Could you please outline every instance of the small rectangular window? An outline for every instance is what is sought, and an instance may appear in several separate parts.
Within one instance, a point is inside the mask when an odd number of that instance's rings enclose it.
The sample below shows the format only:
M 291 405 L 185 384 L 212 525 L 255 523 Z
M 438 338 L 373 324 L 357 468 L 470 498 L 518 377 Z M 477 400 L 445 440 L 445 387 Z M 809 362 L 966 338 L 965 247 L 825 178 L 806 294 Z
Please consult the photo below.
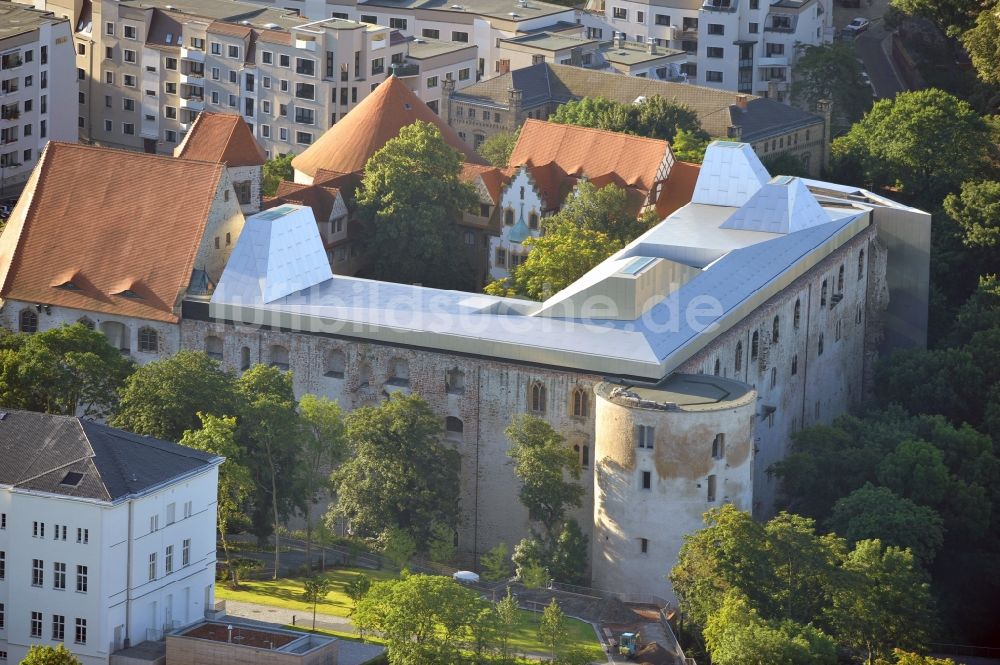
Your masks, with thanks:
M 648 539 L 644 538 L 640 538 L 640 554 L 648 554 Z
M 636 435 L 637 447 L 639 448 L 654 449 L 654 441 L 655 431 L 653 426 L 643 425 L 636 425 Z
M 716 499 L 716 475 L 709 475 L 707 479 L 707 502 L 714 502 Z
M 641 478 L 641 487 L 643 490 L 647 490 L 651 489 L 651 471 L 642 471 Z

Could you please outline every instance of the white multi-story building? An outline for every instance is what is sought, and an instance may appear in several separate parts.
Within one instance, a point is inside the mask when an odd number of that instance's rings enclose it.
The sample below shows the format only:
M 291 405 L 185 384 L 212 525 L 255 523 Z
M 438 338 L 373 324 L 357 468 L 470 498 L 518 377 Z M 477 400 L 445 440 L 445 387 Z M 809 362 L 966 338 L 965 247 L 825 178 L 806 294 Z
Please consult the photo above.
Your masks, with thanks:
M 591 0 L 592 8 L 602 12 L 614 30 L 633 40 L 679 49 L 688 53 L 689 59 L 683 69 L 692 82 L 711 87 L 786 99 L 797 44 L 808 45 L 827 43 L 833 39 L 832 8 L 828 0 L 670 0 Z
M 107 664 L 111 653 L 123 647 L 162 638 L 163 632 L 201 620 L 214 603 L 215 543 L 218 466 L 223 459 L 171 443 L 129 433 L 84 419 L 10 410 L 0 415 L 0 562 L 0 661 L 19 662 L 31 646 L 63 643 L 86 665 Z
M 75 80 L 73 47 L 69 22 L 50 13 L 10 3 L 0 3 L 0 196 L 9 188 L 23 184 L 33 169 L 47 140 L 75 141 L 77 134 L 73 114 L 65 111 L 75 106 Z

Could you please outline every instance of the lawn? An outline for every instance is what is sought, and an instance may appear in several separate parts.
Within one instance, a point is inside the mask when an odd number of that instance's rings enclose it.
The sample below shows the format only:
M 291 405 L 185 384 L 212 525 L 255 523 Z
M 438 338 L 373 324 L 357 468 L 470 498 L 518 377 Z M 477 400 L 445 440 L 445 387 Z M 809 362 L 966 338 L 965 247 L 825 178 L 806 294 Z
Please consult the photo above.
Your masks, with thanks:
M 242 582 L 240 591 L 233 591 L 223 583 L 216 584 L 216 599 L 229 600 L 266 605 L 301 611 L 310 615 L 313 607 L 302 599 L 303 579 L 283 578 L 276 580 L 253 580 Z M 345 592 L 345 586 L 362 574 L 367 575 L 374 580 L 392 579 L 396 574 L 388 571 L 336 568 L 329 571 L 324 575 L 334 581 L 334 586 L 324 602 L 318 603 L 316 610 L 319 614 L 347 617 L 352 607 L 352 602 Z M 518 623 L 510 642 L 512 648 L 519 652 L 543 652 L 544 648 L 538 640 L 537 629 L 541 614 L 520 609 Z M 583 621 L 567 619 L 569 648 L 584 650 L 596 660 L 602 660 L 603 653 L 591 625 Z M 346 634 L 331 633 L 343 637 L 350 637 Z
M 216 599 L 255 603 L 312 613 L 312 605 L 302 599 L 303 580 L 299 578 L 280 578 L 276 580 L 256 580 L 242 581 L 240 591 L 234 591 L 228 588 L 225 583 L 216 583 Z M 333 587 L 325 600 L 317 604 L 316 613 L 342 617 L 347 617 L 353 607 L 352 602 L 345 592 L 345 586 L 363 574 L 375 580 L 392 579 L 396 574 L 386 571 L 338 568 L 328 570 L 324 576 L 334 581 Z

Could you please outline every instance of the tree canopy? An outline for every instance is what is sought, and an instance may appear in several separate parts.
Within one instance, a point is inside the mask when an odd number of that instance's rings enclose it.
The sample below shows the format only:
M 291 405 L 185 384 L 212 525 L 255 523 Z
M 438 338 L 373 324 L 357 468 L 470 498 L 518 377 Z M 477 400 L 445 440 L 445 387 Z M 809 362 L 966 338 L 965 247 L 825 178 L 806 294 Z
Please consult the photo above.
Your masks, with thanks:
M 891 0 L 891 6 L 906 14 L 928 18 L 945 34 L 958 34 L 968 29 L 976 19 L 977 15 L 983 7 L 981 3 L 976 0 Z
M 816 109 L 818 102 L 825 99 L 833 101 L 833 113 L 834 135 L 838 134 L 862 117 L 872 107 L 872 90 L 862 77 L 862 68 L 853 41 L 836 41 L 828 44 L 797 46 L 798 53 L 791 93 L 793 102 L 809 110 Z
M 71 652 L 67 650 L 64 644 L 59 644 L 55 647 L 44 645 L 37 645 L 31 646 L 25 658 L 21 661 L 20 665 L 81 665 L 81 661 Z
M 575 125 L 631 134 L 674 142 L 679 130 L 684 130 L 702 139 L 707 139 L 708 135 L 703 129 L 695 111 L 658 95 L 654 95 L 639 103 L 627 104 L 616 102 L 600 97 L 569 101 L 561 105 L 547 118 L 551 122 Z
M 892 100 L 880 100 L 846 135 L 835 139 L 832 149 L 837 169 L 849 179 L 861 178 L 877 187 L 890 186 L 896 187 L 913 202 L 932 209 L 949 193 L 957 190 L 963 182 L 980 178 L 992 169 L 989 160 L 992 149 L 990 128 L 968 103 L 940 90 L 934 88 L 901 93 Z
M 973 27 L 963 33 L 961 39 L 970 56 L 979 78 L 988 83 L 1000 86 L 1000 3 L 995 2 L 991 5 L 986 5 L 979 14 Z
M 134 364 L 107 342 L 105 335 L 78 323 L 31 334 L 0 332 L 0 404 L 8 407 L 64 415 L 75 415 L 81 410 L 85 416 L 105 416 L 116 407 L 118 389 L 134 369 Z
M 336 489 L 335 515 L 349 518 L 354 534 L 367 538 L 376 538 L 395 527 L 410 534 L 419 552 L 427 552 L 435 524 L 443 524 L 455 529 L 459 518 L 459 453 L 441 442 L 443 431 L 441 420 L 420 396 L 397 393 L 379 405 L 363 407 L 352 411 L 346 418 L 346 436 L 352 447 L 348 459 L 332 476 Z
M 469 285 L 472 277 L 464 252 L 457 251 L 460 239 L 456 223 L 478 200 L 472 186 L 460 179 L 463 156 L 443 140 L 439 130 L 433 124 L 418 121 L 404 128 L 369 159 L 365 166 L 362 185 L 357 195 L 358 215 L 365 227 L 364 243 L 370 264 L 370 277 L 379 280 L 447 288 L 461 288 Z
M 266 196 L 274 196 L 277 192 L 279 186 L 282 181 L 293 181 L 294 177 L 294 170 L 291 163 L 295 155 L 292 152 L 287 154 L 274 157 L 266 161 L 263 168 L 263 180 L 262 193 Z
M 493 166 L 499 168 L 503 168 L 507 167 L 510 156 L 517 142 L 520 132 L 520 127 L 515 132 L 500 132 L 489 137 L 482 143 L 478 149 L 479 154 Z
M 970 181 L 962 183 L 960 193 L 951 193 L 945 199 L 943 205 L 945 211 L 951 219 L 959 225 L 963 234 L 963 241 L 967 246 L 976 247 L 993 248 L 994 265 L 1000 265 L 1000 210 L 1000 181 L 992 181 L 974 182 Z

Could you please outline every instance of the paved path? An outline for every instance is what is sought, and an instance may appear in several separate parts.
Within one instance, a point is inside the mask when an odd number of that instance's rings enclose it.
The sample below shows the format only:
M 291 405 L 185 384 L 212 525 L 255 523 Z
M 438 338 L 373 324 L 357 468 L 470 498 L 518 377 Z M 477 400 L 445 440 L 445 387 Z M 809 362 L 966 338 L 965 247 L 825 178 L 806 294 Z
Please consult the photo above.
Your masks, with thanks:
M 889 37 L 881 28 L 881 21 L 878 21 L 872 29 L 858 37 L 855 43 L 859 55 L 863 61 L 872 83 L 876 96 L 880 99 L 890 99 L 906 89 L 898 78 L 884 46 Z

